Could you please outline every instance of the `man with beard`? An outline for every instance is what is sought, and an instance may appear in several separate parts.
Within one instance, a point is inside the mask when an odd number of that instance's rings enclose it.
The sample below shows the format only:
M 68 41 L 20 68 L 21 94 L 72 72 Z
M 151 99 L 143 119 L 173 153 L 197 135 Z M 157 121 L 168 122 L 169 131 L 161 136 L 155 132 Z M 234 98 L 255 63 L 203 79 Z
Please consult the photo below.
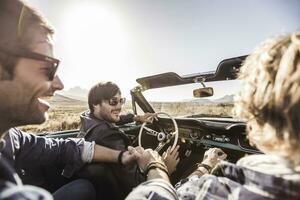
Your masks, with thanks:
M 92 87 L 89 92 L 88 97 L 89 111 L 85 112 L 81 114 L 81 137 L 85 137 L 86 141 L 94 141 L 98 144 L 117 150 L 125 151 L 130 144 L 131 146 L 131 141 L 116 125 L 124 124 L 136 121 L 137 122 L 147 122 L 151 123 L 156 114 L 152 113 L 147 113 L 143 116 L 130 114 L 124 115 L 119 115 L 125 102 L 125 98 L 121 98 L 121 92 L 119 88 L 115 83 L 109 82 L 101 82 Z M 131 190 L 134 187 L 146 179 L 144 177 L 137 169 L 137 165 L 122 166 L 120 165 L 105 163 L 107 164 L 90 164 L 79 174 L 88 178 L 93 182 L 97 189 L 97 191 L 102 197 L 105 196 L 109 199 L 123 199 Z
M 59 63 L 58 59 L 53 58 L 53 49 L 52 38 L 53 30 L 37 12 L 19 0 L 0 0 L 0 7 L 0 117 L 0 199 L 53 199 L 52 195 L 45 190 L 37 187 L 23 185 L 19 175 L 23 175 L 30 171 L 39 167 L 50 165 L 63 165 L 64 169 L 62 173 L 65 177 L 70 177 L 86 163 L 93 161 L 100 162 L 118 162 L 122 164 L 127 164 L 133 161 L 134 157 L 127 152 L 121 154 L 120 151 L 112 150 L 102 146 L 96 145 L 92 142 L 87 142 L 82 139 L 74 139 L 62 140 L 46 138 L 24 133 L 14 127 L 22 125 L 43 123 L 46 119 L 49 105 L 44 99 L 53 96 L 55 91 L 63 89 L 63 85 L 56 73 Z M 64 186 L 54 193 L 54 199 L 95 199 L 95 194 L 94 189 L 88 181 L 84 180 L 75 180 Z

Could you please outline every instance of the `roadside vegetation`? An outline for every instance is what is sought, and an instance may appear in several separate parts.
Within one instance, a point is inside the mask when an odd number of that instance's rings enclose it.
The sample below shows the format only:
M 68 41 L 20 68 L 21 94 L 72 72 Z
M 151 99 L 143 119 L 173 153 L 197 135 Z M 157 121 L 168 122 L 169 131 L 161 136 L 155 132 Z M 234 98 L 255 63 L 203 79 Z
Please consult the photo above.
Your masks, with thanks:
M 80 127 L 80 113 L 81 113 L 88 109 L 87 102 L 72 99 L 61 96 L 59 97 L 56 96 L 50 103 L 52 106 L 48 113 L 49 114 L 49 118 L 46 122 L 41 125 L 30 125 L 22 127 L 21 128 L 23 131 L 35 133 L 52 132 L 68 130 L 77 129 Z M 151 103 L 157 112 L 165 112 L 173 116 L 187 116 L 187 112 L 189 116 L 194 115 L 201 117 L 209 116 L 214 117 L 222 116 L 223 117 L 228 116 L 232 116 L 232 112 L 233 104 L 227 104 L 219 103 L 221 104 L 202 105 L 198 103 L 188 102 L 155 102 Z M 131 105 L 131 101 L 125 104 L 123 111 L 125 113 L 132 112 Z M 138 113 L 143 113 L 139 110 L 138 108 Z

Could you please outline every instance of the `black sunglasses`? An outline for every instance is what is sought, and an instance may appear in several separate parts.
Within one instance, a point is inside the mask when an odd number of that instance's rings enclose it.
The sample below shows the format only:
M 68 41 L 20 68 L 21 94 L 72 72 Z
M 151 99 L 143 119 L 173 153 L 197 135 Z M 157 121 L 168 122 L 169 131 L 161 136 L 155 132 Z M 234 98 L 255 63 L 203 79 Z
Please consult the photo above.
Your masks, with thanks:
M 29 51 L 24 49 L 20 49 L 14 50 L 4 48 L 0 46 L 0 51 L 4 52 L 4 53 L 19 57 L 29 58 L 32 59 L 46 62 L 49 66 L 48 65 L 49 70 L 47 72 L 47 76 L 50 82 L 51 81 L 54 79 L 58 67 L 60 62 L 59 60 L 45 55 Z
M 110 99 L 109 99 L 108 103 L 110 104 L 108 105 L 114 106 L 118 105 L 119 102 L 121 105 L 125 104 L 126 100 L 126 98 L 121 98 L 119 99 L 115 97 L 114 97 Z

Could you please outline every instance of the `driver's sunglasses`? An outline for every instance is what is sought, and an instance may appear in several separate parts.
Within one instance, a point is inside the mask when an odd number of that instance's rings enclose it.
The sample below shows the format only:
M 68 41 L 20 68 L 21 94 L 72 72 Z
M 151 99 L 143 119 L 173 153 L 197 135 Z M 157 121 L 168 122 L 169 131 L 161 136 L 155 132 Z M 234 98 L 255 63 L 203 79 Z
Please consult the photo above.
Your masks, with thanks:
M 119 99 L 115 97 L 114 97 L 110 99 L 109 100 L 108 102 L 110 106 L 114 106 L 118 105 L 119 102 L 121 105 L 125 104 L 126 100 L 126 98 L 121 98 Z
M 4 48 L 0 46 L 0 51 L 1 51 L 7 54 L 18 57 L 22 57 L 32 59 L 46 62 L 48 65 L 47 76 L 49 81 L 53 81 L 54 78 L 59 64 L 60 62 L 58 59 L 41 54 L 30 51 L 23 49 L 12 50 Z

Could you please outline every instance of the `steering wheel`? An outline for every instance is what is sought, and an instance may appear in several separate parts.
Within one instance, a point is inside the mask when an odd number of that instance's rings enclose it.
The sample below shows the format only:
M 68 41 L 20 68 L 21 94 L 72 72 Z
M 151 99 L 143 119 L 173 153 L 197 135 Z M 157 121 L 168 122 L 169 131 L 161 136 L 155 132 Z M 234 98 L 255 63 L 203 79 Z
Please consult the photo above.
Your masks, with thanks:
M 159 152 L 166 144 L 170 143 L 173 138 L 174 138 L 174 141 L 171 148 L 171 151 L 176 147 L 178 139 L 178 127 L 177 123 L 173 117 L 168 114 L 164 112 L 160 112 L 156 114 L 159 115 L 164 115 L 171 119 L 175 130 L 174 132 L 169 132 L 171 133 L 166 132 L 165 130 L 161 132 L 156 131 L 146 126 L 147 123 L 145 121 L 142 125 L 139 132 L 138 140 L 138 144 L 141 148 L 142 146 L 142 138 L 143 130 L 145 130 L 147 134 L 152 136 L 156 137 L 157 141 L 159 142 L 157 148 L 156 146 L 155 151 Z

